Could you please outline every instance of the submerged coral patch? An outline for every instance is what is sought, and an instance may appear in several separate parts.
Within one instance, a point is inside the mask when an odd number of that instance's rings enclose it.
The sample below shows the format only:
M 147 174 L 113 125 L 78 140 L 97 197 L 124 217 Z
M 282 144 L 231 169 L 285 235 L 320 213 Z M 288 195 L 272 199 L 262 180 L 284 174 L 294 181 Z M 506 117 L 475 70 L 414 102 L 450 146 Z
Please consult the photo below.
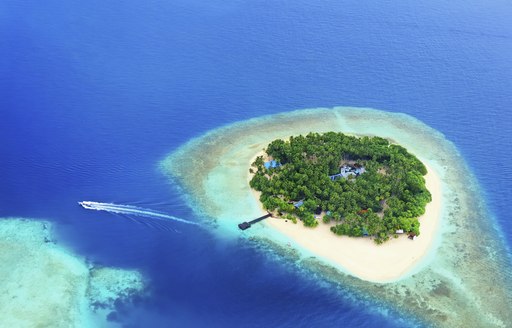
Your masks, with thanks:
M 81 258 L 53 242 L 52 224 L 50 222 L 21 219 L 0 219 L 0 276 L 2 280 L 0 287 L 0 327 L 90 327 L 105 326 L 106 320 L 97 309 L 99 304 L 107 312 L 114 310 L 114 303 L 142 292 L 144 288 L 143 276 L 138 271 L 109 268 L 96 268 L 89 265 Z

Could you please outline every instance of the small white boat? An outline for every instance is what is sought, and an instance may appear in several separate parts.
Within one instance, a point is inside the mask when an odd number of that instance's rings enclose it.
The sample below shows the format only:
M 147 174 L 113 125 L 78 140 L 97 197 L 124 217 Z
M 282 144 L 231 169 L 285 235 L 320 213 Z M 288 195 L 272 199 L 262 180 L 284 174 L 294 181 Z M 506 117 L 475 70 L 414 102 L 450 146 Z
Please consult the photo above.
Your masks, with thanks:
M 77 203 L 83 207 L 83 208 L 88 209 L 94 209 L 93 204 L 96 202 L 88 201 L 81 201 Z

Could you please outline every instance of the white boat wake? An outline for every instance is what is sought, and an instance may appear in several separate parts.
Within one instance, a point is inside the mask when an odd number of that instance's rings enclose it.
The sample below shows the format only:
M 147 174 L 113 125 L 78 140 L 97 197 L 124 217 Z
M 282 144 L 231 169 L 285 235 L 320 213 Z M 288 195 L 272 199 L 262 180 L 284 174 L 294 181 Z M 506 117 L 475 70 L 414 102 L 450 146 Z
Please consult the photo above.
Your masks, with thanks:
M 162 213 L 148 209 L 130 205 L 125 205 L 110 203 L 105 203 L 90 201 L 82 201 L 78 202 L 83 208 L 91 210 L 103 211 L 120 214 L 130 215 L 151 218 L 155 219 L 170 220 L 184 223 L 194 225 L 198 225 L 198 223 L 186 220 L 173 216 Z

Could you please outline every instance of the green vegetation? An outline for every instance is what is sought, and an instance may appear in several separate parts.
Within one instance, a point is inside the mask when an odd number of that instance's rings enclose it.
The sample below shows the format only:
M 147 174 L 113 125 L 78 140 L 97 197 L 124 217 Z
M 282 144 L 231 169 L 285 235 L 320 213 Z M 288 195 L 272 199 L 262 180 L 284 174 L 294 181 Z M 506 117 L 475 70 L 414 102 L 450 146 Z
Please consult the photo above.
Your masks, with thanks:
M 322 213 L 324 223 L 336 222 L 330 230 L 339 235 L 362 236 L 367 234 L 374 237 L 377 243 L 384 242 L 399 229 L 419 235 L 419 222 L 417 218 L 424 213 L 426 204 L 431 201 L 431 195 L 425 186 L 424 176 L 427 172 L 425 166 L 404 148 L 398 145 L 391 144 L 385 139 L 378 137 L 355 137 L 333 132 L 323 134 L 311 133 L 306 136 L 291 137 L 288 141 L 277 139 L 270 143 L 266 150 L 267 155 L 282 164 L 274 168 L 265 168 L 263 156 L 259 156 L 252 165 L 251 171 L 255 173 L 250 182 L 250 187 L 262 192 L 260 200 L 267 210 L 277 212 L 284 218 L 298 217 L 307 227 L 314 227 L 319 224 L 315 214 Z M 364 173 L 338 177 L 331 180 L 330 176 L 338 174 L 343 166 L 354 168 L 364 168 Z M 302 200 L 302 205 L 296 204 Z

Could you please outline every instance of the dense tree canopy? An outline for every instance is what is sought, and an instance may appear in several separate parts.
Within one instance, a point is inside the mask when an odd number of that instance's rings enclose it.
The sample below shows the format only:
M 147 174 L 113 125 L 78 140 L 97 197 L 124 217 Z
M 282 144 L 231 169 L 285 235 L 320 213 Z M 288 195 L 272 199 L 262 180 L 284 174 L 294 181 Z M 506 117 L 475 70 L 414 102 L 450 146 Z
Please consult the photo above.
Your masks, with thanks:
M 426 167 L 403 147 L 390 143 L 385 139 L 378 137 L 356 137 L 333 132 L 323 134 L 311 133 L 305 136 L 290 137 L 288 141 L 277 139 L 270 143 L 265 151 L 268 157 L 279 162 L 280 166 L 272 168 L 265 168 L 263 156 L 259 156 L 252 165 L 251 171 L 254 175 L 250 182 L 250 187 L 262 192 L 260 200 L 267 210 L 277 212 L 283 217 L 294 220 L 298 217 L 306 226 L 313 227 L 319 224 L 315 214 L 321 213 L 324 223 L 335 222 L 331 229 L 336 234 L 354 236 L 370 235 L 375 237 L 375 242 L 380 243 L 386 240 L 399 229 L 419 235 L 419 222 L 417 218 L 424 213 L 426 204 L 431 201 L 431 195 L 425 186 L 424 176 L 427 172 Z M 364 167 L 364 173 L 331 179 L 330 176 L 340 173 L 340 168 L 347 165 L 353 167 Z

